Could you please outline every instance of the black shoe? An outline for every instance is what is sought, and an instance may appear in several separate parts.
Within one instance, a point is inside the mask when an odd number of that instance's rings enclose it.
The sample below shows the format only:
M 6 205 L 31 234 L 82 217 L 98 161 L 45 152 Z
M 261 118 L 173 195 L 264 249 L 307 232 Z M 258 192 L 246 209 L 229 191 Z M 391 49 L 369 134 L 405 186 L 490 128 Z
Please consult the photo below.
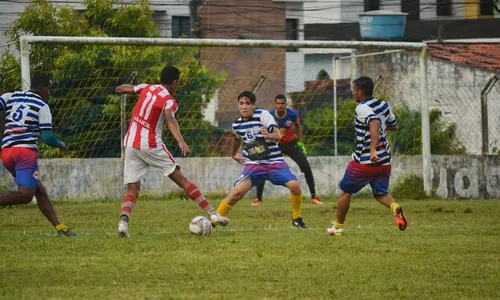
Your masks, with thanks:
M 65 228 L 67 229 L 62 229 L 57 231 L 58 235 L 63 236 L 76 236 L 76 234 L 72 232 L 69 228 Z
M 303 221 L 302 217 L 300 217 L 296 219 L 292 219 L 292 226 L 297 228 L 308 229 L 308 227 Z

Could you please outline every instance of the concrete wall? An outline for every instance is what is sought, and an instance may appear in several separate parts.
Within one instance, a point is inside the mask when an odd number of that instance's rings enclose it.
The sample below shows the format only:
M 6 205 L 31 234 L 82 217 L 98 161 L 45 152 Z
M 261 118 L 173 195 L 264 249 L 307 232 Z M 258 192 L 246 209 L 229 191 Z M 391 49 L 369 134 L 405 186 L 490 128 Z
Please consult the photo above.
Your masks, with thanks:
M 120 199 L 126 190 L 122 182 L 122 161 L 117 159 L 46 159 L 39 161 L 40 175 L 50 194 L 54 198 L 70 198 L 78 200 L 111 198 Z M 441 198 L 500 198 L 500 157 L 492 156 L 484 158 L 469 156 L 433 156 L 434 175 L 433 182 L 433 189 Z M 228 193 L 231 189 L 233 184 L 243 168 L 227 156 L 220 158 L 176 158 L 185 176 L 197 184 L 205 192 L 217 192 Z M 314 173 L 318 192 L 320 196 L 329 198 L 339 193 L 338 184 L 350 159 L 347 155 L 342 157 L 308 157 Z M 162 195 L 181 190 L 168 179 L 164 178 L 158 171 L 150 170 L 142 181 L 143 185 L 142 190 L 146 194 Z M 399 156 L 394 159 L 391 181 L 394 182 L 406 174 L 421 174 L 422 162 L 420 156 Z M 5 186 L 12 189 L 16 188 L 10 175 L 0 163 L 0 187 Z M 298 175 L 305 197 L 309 198 L 309 192 L 303 176 L 296 165 L 287 158 L 289 164 L 294 174 Z M 264 195 L 287 195 L 287 189 L 283 187 L 276 187 L 267 182 Z M 249 195 L 254 195 L 255 191 L 251 191 Z

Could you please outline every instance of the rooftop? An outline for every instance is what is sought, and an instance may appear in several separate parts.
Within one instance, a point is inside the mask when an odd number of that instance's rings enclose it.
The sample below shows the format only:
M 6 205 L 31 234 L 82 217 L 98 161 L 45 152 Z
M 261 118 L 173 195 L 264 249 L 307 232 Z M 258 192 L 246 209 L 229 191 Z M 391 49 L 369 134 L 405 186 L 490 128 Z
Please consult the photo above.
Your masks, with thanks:
M 430 58 L 443 60 L 462 65 L 489 70 L 495 72 L 500 72 L 500 44 L 462 44 L 464 43 L 456 44 L 451 44 L 447 43 L 443 44 L 432 43 L 428 45 L 428 54 Z

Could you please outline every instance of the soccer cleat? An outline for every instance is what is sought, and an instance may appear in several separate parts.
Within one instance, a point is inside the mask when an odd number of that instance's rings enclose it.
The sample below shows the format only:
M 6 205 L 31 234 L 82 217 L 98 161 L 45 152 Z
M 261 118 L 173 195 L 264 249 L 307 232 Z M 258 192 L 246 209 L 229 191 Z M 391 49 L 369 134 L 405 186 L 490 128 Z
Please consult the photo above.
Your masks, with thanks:
M 313 199 L 312 197 L 311 203 L 314 205 L 323 205 L 325 204 L 321 201 L 319 199 L 316 195 Z
M 262 201 L 261 201 L 258 199 L 255 200 L 255 201 L 251 203 L 251 206 L 260 206 L 262 205 Z
M 230 220 L 226 217 L 220 215 L 216 213 L 214 213 L 210 215 L 210 220 L 214 228 L 216 225 L 220 225 L 224 227 L 228 225 L 230 222 Z
M 343 234 L 344 228 L 337 228 L 334 226 L 330 227 L 332 228 L 327 228 L 326 233 L 327 236 L 339 236 Z M 334 224 L 334 222 L 331 223 Z
M 396 222 L 397 225 L 400 230 L 403 231 L 406 229 L 408 221 L 407 217 L 404 215 L 402 207 L 398 205 L 395 211 L 395 214 L 394 214 Z
M 308 227 L 303 221 L 302 217 L 298 217 L 300 218 L 292 219 L 292 226 L 296 228 L 307 229 L 308 229 Z
M 72 232 L 69 228 L 62 228 L 64 229 L 57 230 L 57 234 L 61 236 L 76 236 L 76 234 Z
M 119 223 L 118 230 L 118 237 L 121 238 L 125 238 L 129 239 L 130 237 L 130 235 L 128 231 L 128 223 L 124 221 L 120 221 Z

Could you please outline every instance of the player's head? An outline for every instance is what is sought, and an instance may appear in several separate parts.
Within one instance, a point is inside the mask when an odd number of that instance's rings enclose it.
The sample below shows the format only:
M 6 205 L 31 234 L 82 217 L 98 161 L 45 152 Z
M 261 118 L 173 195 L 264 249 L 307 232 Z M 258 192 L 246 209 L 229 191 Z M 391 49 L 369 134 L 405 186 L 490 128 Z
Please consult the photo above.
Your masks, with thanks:
M 374 88 L 374 83 L 372 79 L 369 77 L 363 76 L 356 79 L 352 82 L 352 90 L 354 98 L 356 102 L 361 102 L 367 99 L 372 97 Z
M 176 89 L 177 89 L 180 76 L 180 72 L 179 69 L 173 66 L 166 66 L 162 71 L 160 75 L 160 83 L 163 85 L 167 87 L 167 89 L 171 95 L 175 95 Z
M 253 115 L 255 108 L 256 97 L 254 93 L 249 91 L 244 91 L 238 95 L 237 101 L 238 105 L 238 109 L 243 119 L 247 119 L 251 117 Z
M 276 110 L 281 112 L 285 110 L 287 105 L 287 101 L 286 96 L 282 94 L 279 94 L 275 96 L 275 102 L 274 102 Z
M 31 86 L 30 90 L 36 93 L 42 97 L 43 99 L 47 100 L 50 95 L 50 90 L 52 87 L 52 82 L 50 76 L 46 74 L 42 73 L 35 73 L 32 78 L 31 81 L 30 86 Z

